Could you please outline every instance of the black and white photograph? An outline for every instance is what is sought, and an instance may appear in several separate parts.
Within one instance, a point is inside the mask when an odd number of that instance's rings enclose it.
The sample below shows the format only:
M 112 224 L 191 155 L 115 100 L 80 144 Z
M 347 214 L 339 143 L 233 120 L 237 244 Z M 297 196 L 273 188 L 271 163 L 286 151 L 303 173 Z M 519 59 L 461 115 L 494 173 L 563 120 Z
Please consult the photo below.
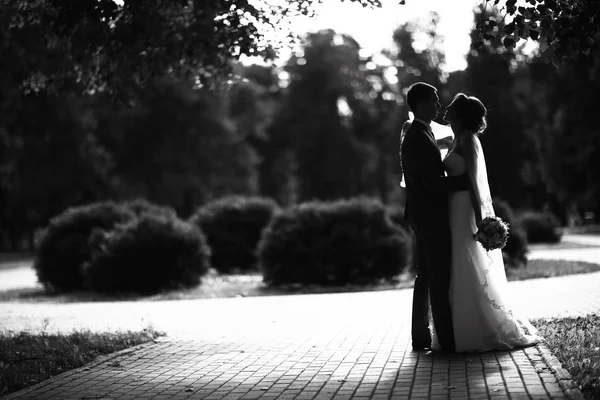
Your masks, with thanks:
M 0 400 L 254 400 L 555 399 L 600 400 L 600 0 L 0 0 Z

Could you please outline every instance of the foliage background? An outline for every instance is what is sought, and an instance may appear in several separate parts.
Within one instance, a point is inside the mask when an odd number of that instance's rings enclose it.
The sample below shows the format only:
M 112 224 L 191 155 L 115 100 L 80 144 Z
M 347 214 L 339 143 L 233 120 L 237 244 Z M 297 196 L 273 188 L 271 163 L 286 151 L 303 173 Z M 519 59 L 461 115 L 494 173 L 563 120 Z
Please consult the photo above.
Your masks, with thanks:
M 311 3 L 291 0 L 270 11 L 255 7 L 246 2 L 162 1 L 132 2 L 56 0 L 17 1 L 0 0 L 0 59 L 9 61 L 0 65 L 0 251 L 33 249 L 36 232 L 66 208 L 103 200 L 123 200 L 141 197 L 155 203 L 172 207 L 184 219 L 201 205 L 229 194 L 272 197 L 281 207 L 313 200 L 333 200 L 361 195 L 371 196 L 398 210 L 403 204 L 398 153 L 399 129 L 409 114 L 403 98 L 409 85 L 420 80 L 436 85 L 446 105 L 459 90 L 480 97 L 489 108 L 489 128 L 483 139 L 493 193 L 518 210 L 552 211 L 563 225 L 583 222 L 599 215 L 600 128 L 595 116 L 600 78 L 597 27 L 585 20 L 599 14 L 594 2 L 530 1 L 523 9 L 508 1 L 475 10 L 472 42 L 466 70 L 445 74 L 439 68 L 445 57 L 436 28 L 440 16 L 399 26 L 393 34 L 394 46 L 376 55 L 365 55 L 354 38 L 328 30 L 310 33 L 300 40 L 302 45 L 281 68 L 267 64 L 246 65 L 236 61 L 241 54 L 273 57 L 273 48 L 282 45 L 265 40 L 271 32 L 284 29 L 286 17 L 311 12 Z M 519 44 L 520 37 L 539 41 L 539 53 L 525 57 Z M 415 45 L 415 37 L 425 38 L 425 49 Z M 379 2 L 362 0 L 367 5 Z

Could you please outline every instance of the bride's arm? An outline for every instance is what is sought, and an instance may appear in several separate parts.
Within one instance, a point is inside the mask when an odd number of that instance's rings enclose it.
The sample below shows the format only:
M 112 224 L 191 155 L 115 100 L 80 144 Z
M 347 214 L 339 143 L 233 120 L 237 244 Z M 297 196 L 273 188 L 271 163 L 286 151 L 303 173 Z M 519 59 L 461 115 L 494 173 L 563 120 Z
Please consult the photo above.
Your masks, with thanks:
M 477 158 L 482 155 L 480 154 L 481 150 L 477 143 L 477 139 L 469 135 L 461 147 L 462 147 L 463 155 L 466 163 L 466 167 L 470 185 L 469 186 L 469 192 L 472 205 L 475 215 L 475 220 L 478 226 L 482 219 L 482 198 L 477 181 L 478 172 L 478 165 Z
M 449 149 L 451 146 L 454 139 L 454 137 L 452 136 L 446 136 L 446 137 L 439 139 L 436 140 L 436 143 L 438 147 L 440 150 L 445 149 Z

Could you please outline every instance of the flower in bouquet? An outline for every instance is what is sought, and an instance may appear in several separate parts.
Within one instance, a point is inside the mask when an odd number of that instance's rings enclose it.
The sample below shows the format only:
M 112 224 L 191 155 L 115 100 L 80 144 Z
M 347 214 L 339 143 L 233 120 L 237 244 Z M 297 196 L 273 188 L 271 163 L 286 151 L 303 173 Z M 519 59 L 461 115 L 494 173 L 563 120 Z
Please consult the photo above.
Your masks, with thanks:
M 487 251 L 504 248 L 507 242 L 509 235 L 509 225 L 499 217 L 495 216 L 491 216 L 483 219 L 478 225 L 478 230 L 474 237 L 475 240 L 481 243 L 485 250 Z

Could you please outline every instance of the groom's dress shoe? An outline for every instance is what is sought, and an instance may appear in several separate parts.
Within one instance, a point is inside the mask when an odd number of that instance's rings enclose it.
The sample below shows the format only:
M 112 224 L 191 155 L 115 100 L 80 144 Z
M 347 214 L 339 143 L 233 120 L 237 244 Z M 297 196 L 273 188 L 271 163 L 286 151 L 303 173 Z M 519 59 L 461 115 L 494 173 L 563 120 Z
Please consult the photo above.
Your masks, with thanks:
M 430 344 L 427 344 L 413 343 L 412 347 L 413 351 L 419 351 L 430 350 L 431 346 Z

